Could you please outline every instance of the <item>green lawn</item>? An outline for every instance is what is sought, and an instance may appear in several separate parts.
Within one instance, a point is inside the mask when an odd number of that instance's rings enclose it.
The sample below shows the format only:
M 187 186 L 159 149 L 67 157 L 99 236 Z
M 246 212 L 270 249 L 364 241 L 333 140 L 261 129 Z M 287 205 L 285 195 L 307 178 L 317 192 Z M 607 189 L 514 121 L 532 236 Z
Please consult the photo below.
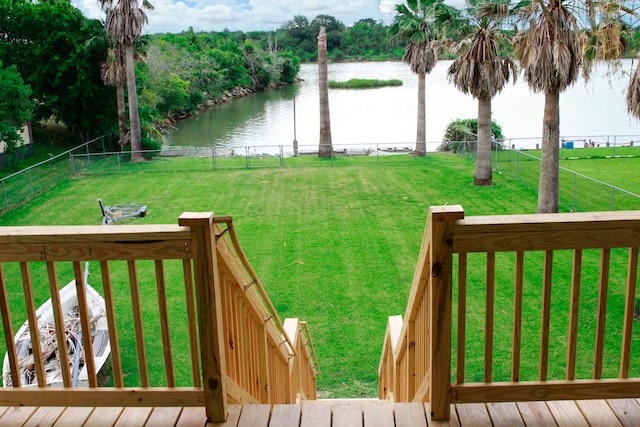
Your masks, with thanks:
M 629 195 L 626 191 L 640 196 L 640 175 L 633 172 L 640 168 L 640 147 L 601 148 L 575 149 L 563 149 L 560 153 L 560 191 L 560 211 L 596 211 L 611 210 L 612 206 L 616 210 L 631 210 L 640 209 L 640 199 Z M 540 157 L 540 150 L 530 150 L 520 154 L 514 151 L 503 151 L 498 154 L 498 168 L 503 175 L 512 178 L 517 178 L 532 189 L 537 188 L 539 175 L 539 161 L 530 156 Z M 596 180 L 610 185 L 598 184 L 592 180 Z M 611 185 L 618 188 L 612 190 Z
M 218 215 L 232 215 L 243 248 L 282 318 L 295 317 L 308 321 L 322 370 L 318 381 L 319 397 L 375 396 L 377 392 L 377 370 L 387 317 L 404 313 L 429 206 L 447 204 L 462 204 L 467 215 L 533 213 L 536 206 L 536 192 L 529 185 L 494 174 L 494 187 L 473 187 L 473 164 L 469 160 L 446 154 L 429 154 L 426 159 L 399 155 L 392 164 L 378 165 L 355 158 L 338 158 L 331 168 L 328 160 L 306 158 L 306 167 L 205 171 L 159 172 L 158 159 L 136 166 L 137 171 L 118 175 L 94 175 L 65 182 L 28 203 L 0 216 L 0 225 L 53 225 L 100 224 L 101 214 L 96 200 L 99 196 L 107 204 L 134 202 L 148 204 L 147 217 L 131 220 L 137 224 L 174 223 L 183 211 L 214 211 Z M 497 333 L 509 334 L 510 316 L 508 305 L 512 298 L 512 278 L 498 286 L 500 306 L 496 310 Z M 482 354 L 481 342 L 469 345 L 469 379 L 480 374 L 472 373 Z M 539 272 L 530 271 L 530 294 L 534 301 L 539 291 Z M 469 303 L 472 308 L 483 299 L 482 287 L 472 287 Z M 483 327 L 474 323 L 483 317 L 481 309 L 470 312 L 470 329 Z M 495 351 L 498 365 L 507 363 L 511 355 L 500 348 Z M 538 340 L 528 340 L 524 353 L 535 355 Z M 593 299 L 582 310 L 596 313 Z M 532 320 L 529 326 L 533 337 L 539 320 Z M 564 304 L 562 288 L 558 288 L 558 304 Z M 470 274 L 483 275 L 480 267 L 470 269 Z M 493 369 L 502 376 L 509 366 Z M 512 268 L 512 261 L 505 261 L 505 272 Z M 533 307 L 530 319 L 540 319 Z M 563 262 L 558 262 L 561 277 L 564 273 Z M 144 173 L 145 168 L 154 169 L 154 173 Z M 562 352 L 562 337 L 557 352 Z M 504 339 L 498 345 L 508 347 Z

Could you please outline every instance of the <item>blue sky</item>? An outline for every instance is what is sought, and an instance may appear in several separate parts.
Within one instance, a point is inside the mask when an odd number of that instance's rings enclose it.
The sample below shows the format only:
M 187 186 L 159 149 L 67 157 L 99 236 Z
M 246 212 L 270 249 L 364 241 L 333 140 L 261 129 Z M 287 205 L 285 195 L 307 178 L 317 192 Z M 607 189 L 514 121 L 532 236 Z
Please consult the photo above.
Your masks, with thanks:
M 310 20 L 321 14 L 333 16 L 348 26 L 361 19 L 370 18 L 388 24 L 392 21 L 395 4 L 402 0 L 150 0 L 156 10 L 146 12 L 150 21 L 145 27 L 144 33 L 177 33 L 192 27 L 197 31 L 221 31 L 225 29 L 245 31 L 256 30 L 272 30 L 277 29 L 297 15 L 304 15 Z M 79 9 L 89 18 L 104 19 L 104 14 L 99 8 L 96 0 L 72 0 L 73 5 Z

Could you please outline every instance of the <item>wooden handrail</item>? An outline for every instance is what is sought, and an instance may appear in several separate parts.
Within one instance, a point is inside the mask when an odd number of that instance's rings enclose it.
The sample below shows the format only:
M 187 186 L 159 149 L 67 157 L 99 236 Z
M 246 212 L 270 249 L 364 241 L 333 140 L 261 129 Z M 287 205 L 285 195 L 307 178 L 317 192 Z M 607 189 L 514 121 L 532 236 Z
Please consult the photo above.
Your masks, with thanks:
M 460 206 L 431 207 L 406 311 L 397 343 L 390 342 L 389 326 L 384 342 L 379 371 L 380 397 L 404 401 L 429 401 L 432 420 L 448 419 L 450 403 L 638 397 L 640 378 L 630 378 L 631 349 L 640 238 L 640 211 L 467 217 Z M 581 284 L 586 279 L 597 285 L 592 293 L 597 291 L 593 345 L 593 362 L 591 379 L 576 379 L 578 366 L 583 373 L 586 367 L 577 359 Z M 494 352 L 499 340 L 502 347 L 506 337 L 497 338 L 494 316 L 500 303 L 504 311 L 504 299 L 497 289 L 504 289 L 507 271 L 514 271 L 509 281 L 513 284 L 513 323 L 511 327 L 511 364 L 510 381 L 503 381 L 504 373 L 495 374 Z M 624 294 L 624 314 L 619 324 L 621 340 L 618 378 L 611 378 L 611 370 L 605 375 L 605 340 L 611 327 L 606 324 L 610 302 L 607 296 L 612 294 L 611 286 L 616 286 L 616 294 Z M 523 325 L 523 305 L 535 302 L 540 305 L 539 349 L 536 381 L 521 379 L 521 367 L 525 361 L 529 367 L 533 361 L 522 354 Z M 560 314 L 568 320 L 567 338 L 557 336 L 557 330 L 550 327 L 550 321 L 560 307 L 551 303 L 559 286 L 564 286 L 568 311 Z M 478 286 L 484 291 L 484 308 L 473 301 L 474 314 L 479 308 L 483 314 L 483 327 L 467 328 L 470 304 L 467 298 L 470 291 L 477 293 Z M 482 372 L 465 370 L 468 342 L 484 342 Z M 552 353 L 552 341 L 566 340 L 566 376 L 559 380 L 555 369 L 551 375 L 551 366 L 557 366 L 557 349 Z M 623 274 L 614 262 L 622 257 L 619 249 L 628 250 L 625 281 L 611 279 L 613 269 Z M 532 268 L 539 268 L 539 299 L 531 300 L 531 278 L 537 273 L 523 273 Z M 570 279 L 557 278 L 553 270 L 563 259 L 572 270 Z M 585 272 L 585 252 L 599 251 L 598 261 Z M 526 260 L 538 253 L 545 257 L 538 264 Z M 454 313 L 457 317 L 456 336 L 452 335 Z M 562 251 L 571 251 L 574 257 L 569 261 Z M 478 263 L 486 269 L 479 278 Z M 505 264 L 505 258 L 513 260 L 513 268 Z M 451 292 L 457 287 L 457 302 Z M 469 266 L 472 262 L 475 266 L 471 274 Z M 452 363 L 453 349 L 457 355 Z M 392 358 L 388 350 L 394 347 Z M 482 382 L 473 382 L 478 376 Z
M 315 398 L 315 352 L 299 347 L 288 337 L 275 309 L 242 251 L 230 217 L 217 217 L 212 213 L 184 213 L 176 225 L 61 226 L 51 227 L 0 227 L 0 307 L 4 342 L 9 355 L 13 388 L 0 389 L 0 405 L 22 406 L 72 405 L 79 406 L 205 406 L 210 421 L 221 422 L 227 418 L 227 401 L 243 403 L 285 403 L 290 400 L 291 381 L 302 381 L 285 375 L 290 362 L 304 355 L 307 371 L 314 379 L 302 395 L 306 398 Z M 99 263 L 100 274 L 91 276 L 91 285 L 102 285 L 111 351 L 111 372 L 109 378 L 97 378 L 92 357 L 87 363 L 90 389 L 70 388 L 69 369 L 62 369 L 65 388 L 46 388 L 43 359 L 36 354 L 34 366 L 40 388 L 20 388 L 13 322 L 29 318 L 32 331 L 37 331 L 36 306 L 51 296 L 54 309 L 55 332 L 64 343 L 58 295 L 60 274 L 69 274 L 70 261 L 76 283 L 85 348 L 92 350 L 81 266 L 85 260 Z M 180 315 L 176 317 L 170 310 L 177 304 Z M 33 339 L 37 353 L 38 333 L 33 332 Z M 218 223 L 227 224 L 228 230 L 221 230 Z M 157 331 L 153 339 L 149 338 L 152 329 Z M 100 385 L 106 380 L 114 386 Z M 157 357 L 148 357 L 160 349 Z M 123 342 L 129 350 L 123 353 Z M 161 366 L 150 366 L 157 360 Z M 47 272 L 42 273 L 42 260 Z M 229 240 L 221 237 L 228 233 Z M 146 327 L 150 321 L 154 328 Z
M 276 322 L 279 330 L 284 336 L 294 356 L 297 355 L 295 347 L 286 332 L 274 306 L 268 297 L 257 275 L 250 264 L 240 245 L 231 217 L 222 217 L 216 218 L 216 222 L 220 223 L 224 223 L 228 226 L 223 232 L 228 231 L 235 250 L 242 264 L 252 279 L 252 283 L 256 285 L 264 302 L 268 307 L 273 318 Z

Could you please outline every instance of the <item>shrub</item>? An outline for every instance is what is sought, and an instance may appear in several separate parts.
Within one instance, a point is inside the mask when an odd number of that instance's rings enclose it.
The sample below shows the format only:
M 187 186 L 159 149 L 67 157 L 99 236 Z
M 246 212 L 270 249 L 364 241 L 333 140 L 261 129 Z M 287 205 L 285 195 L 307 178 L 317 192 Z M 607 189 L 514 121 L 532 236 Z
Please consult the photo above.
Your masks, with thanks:
M 463 153 L 475 151 L 477 139 L 477 119 L 457 119 L 450 122 L 447 127 L 443 138 L 443 142 L 438 148 L 439 151 L 450 151 L 454 153 Z M 492 149 L 503 149 L 503 142 L 505 138 L 502 132 L 502 127 L 493 120 L 491 124 L 492 130 Z

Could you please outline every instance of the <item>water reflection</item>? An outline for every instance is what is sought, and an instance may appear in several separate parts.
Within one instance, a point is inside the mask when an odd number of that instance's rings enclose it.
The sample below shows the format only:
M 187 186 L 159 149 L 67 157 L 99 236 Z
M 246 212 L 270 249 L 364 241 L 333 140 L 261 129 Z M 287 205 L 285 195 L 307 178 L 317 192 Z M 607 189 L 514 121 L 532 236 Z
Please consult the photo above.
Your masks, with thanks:
M 317 79 L 317 65 L 304 63 L 299 74 L 303 80 L 300 84 L 254 94 L 220 106 L 201 111 L 198 116 L 179 122 L 165 140 L 166 144 L 189 145 L 265 146 L 292 145 L 294 137 L 294 96 L 296 112 L 296 136 L 300 145 L 317 145 L 319 138 Z M 329 64 L 329 79 L 342 81 L 355 78 L 398 79 L 403 81 L 403 86 L 361 90 L 330 90 L 330 103 L 333 144 L 350 144 L 405 143 L 411 145 L 415 141 L 417 108 L 417 78 L 403 62 Z M 639 122 L 627 115 L 624 100 L 627 77 L 609 79 L 600 71 L 587 85 L 580 81 L 561 95 L 561 136 L 610 135 L 640 135 Z M 515 85 L 510 84 L 493 100 L 493 117 L 503 128 L 504 134 L 509 138 L 539 137 L 541 132 L 544 95 L 532 93 L 521 77 Z M 427 141 L 441 141 L 446 125 L 453 119 L 476 117 L 478 103 L 471 97 L 461 93 L 447 81 L 446 74 L 450 61 L 440 61 L 432 73 L 427 76 Z M 624 60 L 623 69 L 629 70 L 632 62 Z

